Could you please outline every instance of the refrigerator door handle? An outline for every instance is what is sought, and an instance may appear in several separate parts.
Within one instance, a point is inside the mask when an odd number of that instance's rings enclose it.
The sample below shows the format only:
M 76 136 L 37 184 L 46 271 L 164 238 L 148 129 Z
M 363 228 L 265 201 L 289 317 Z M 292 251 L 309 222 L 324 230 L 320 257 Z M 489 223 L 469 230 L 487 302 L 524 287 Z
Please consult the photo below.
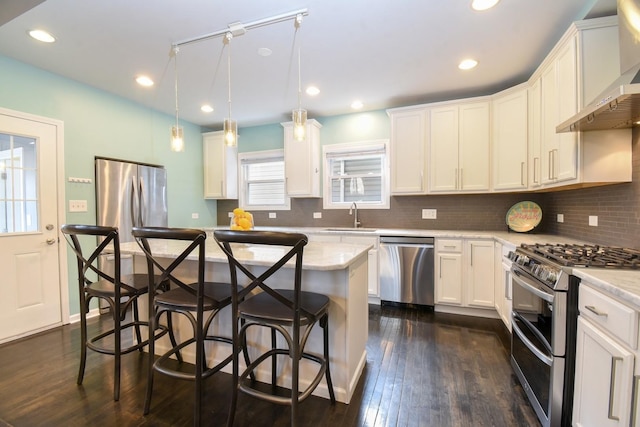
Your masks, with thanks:
M 144 212 L 146 212 L 146 207 L 144 189 L 144 184 L 143 179 L 144 178 L 140 177 L 139 182 L 139 208 L 138 206 L 139 220 L 140 226 L 145 226 L 145 219 L 143 213 Z
M 137 194 L 137 189 L 135 184 L 136 180 L 135 176 L 131 179 L 130 208 L 131 222 L 133 226 L 140 226 L 139 219 L 139 215 L 136 215 L 140 212 Z

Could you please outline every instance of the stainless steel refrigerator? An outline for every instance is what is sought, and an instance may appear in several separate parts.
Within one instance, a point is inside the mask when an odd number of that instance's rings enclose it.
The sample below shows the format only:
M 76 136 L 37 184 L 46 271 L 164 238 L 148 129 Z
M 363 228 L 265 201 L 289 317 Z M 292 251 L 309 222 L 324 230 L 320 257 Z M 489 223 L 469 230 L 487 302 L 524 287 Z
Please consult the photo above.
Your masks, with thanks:
M 112 159 L 96 157 L 95 164 L 96 200 L 97 225 L 115 226 L 119 228 L 120 242 L 126 242 L 133 241 L 131 230 L 133 226 L 168 226 L 166 186 L 167 178 L 165 167 Z
M 120 243 L 129 242 L 134 240 L 131 233 L 133 226 L 168 226 L 166 187 L 166 170 L 161 166 L 151 165 L 112 159 L 96 157 L 95 162 L 96 204 L 96 225 L 113 226 L 118 227 Z M 121 255 L 121 274 L 133 274 L 133 259 L 131 255 Z M 101 267 L 109 274 L 113 274 L 113 255 L 103 255 L 98 261 Z M 108 312 L 109 307 L 101 298 L 100 303 L 100 313 Z

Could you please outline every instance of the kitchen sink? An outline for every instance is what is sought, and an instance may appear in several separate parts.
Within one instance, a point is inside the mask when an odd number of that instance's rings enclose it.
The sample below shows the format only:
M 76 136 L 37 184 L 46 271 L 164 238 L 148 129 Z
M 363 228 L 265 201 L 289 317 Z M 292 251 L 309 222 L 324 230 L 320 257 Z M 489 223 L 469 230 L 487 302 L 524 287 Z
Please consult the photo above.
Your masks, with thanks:
M 369 233 L 374 233 L 378 230 L 375 228 L 365 228 L 343 227 L 331 227 L 329 228 L 324 228 L 325 231 L 342 232 L 350 232 Z

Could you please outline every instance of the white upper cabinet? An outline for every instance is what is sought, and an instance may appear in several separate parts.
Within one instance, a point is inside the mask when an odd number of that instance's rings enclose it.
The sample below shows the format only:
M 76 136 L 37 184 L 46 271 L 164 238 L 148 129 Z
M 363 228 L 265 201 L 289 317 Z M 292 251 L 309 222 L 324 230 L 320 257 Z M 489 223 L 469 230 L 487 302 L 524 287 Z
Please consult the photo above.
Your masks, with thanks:
M 225 144 L 222 131 L 203 133 L 203 150 L 204 166 L 203 170 L 204 180 L 204 199 L 238 199 L 238 174 L 237 147 L 230 147 Z
M 489 102 L 485 100 L 465 100 L 465 102 L 436 106 L 429 109 L 429 147 L 430 183 L 429 188 L 431 192 L 485 192 L 489 190 L 490 172 L 490 129 Z
M 426 157 L 426 145 L 427 109 L 423 106 L 412 108 L 406 108 L 387 110 L 391 120 L 390 166 L 391 174 L 391 195 L 425 194 L 427 190 Z
M 595 184 L 609 182 L 623 182 L 631 179 L 631 137 L 629 129 L 609 131 L 556 133 L 556 126 L 578 112 L 580 108 L 590 104 L 619 74 L 619 61 L 617 21 L 614 16 L 577 22 L 571 26 L 531 79 L 530 108 L 538 102 L 533 96 L 539 96 L 540 120 L 530 121 L 530 138 L 539 131 L 532 126 L 539 126 L 540 141 L 539 149 L 535 138 L 530 149 L 529 161 L 532 169 L 530 189 L 539 186 L 548 187 Z M 537 112 L 532 112 L 529 119 L 536 118 Z
M 532 82 L 527 91 L 528 117 L 528 189 L 536 189 L 542 185 L 541 172 L 541 132 L 542 128 L 541 123 L 541 78 L 538 78 Z
M 527 86 L 524 84 L 492 96 L 492 151 L 493 189 L 497 191 L 510 190 L 522 190 L 527 188 L 528 155 L 527 151 L 528 131 L 528 105 Z
M 284 151 L 286 186 L 286 192 L 289 197 L 321 197 L 320 182 L 320 132 L 321 124 L 314 120 L 307 120 L 306 128 L 305 141 L 300 141 L 296 140 L 293 135 L 293 122 L 282 123 L 284 130 Z
M 556 133 L 556 127 L 593 101 L 619 74 L 618 30 L 616 17 L 604 17 L 575 22 L 567 31 L 527 82 L 487 98 L 464 99 L 388 110 L 391 120 L 391 192 L 395 195 L 464 193 L 480 193 L 507 191 L 540 190 L 557 187 L 570 188 L 631 181 L 632 164 L 631 129 L 584 132 Z

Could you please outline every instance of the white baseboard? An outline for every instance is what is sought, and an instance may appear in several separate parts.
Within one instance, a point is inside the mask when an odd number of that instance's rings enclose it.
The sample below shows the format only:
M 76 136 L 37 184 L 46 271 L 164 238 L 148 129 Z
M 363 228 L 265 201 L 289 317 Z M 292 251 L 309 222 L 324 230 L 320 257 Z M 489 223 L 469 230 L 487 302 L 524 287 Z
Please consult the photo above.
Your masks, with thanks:
M 100 309 L 98 308 L 94 308 L 87 313 L 87 319 L 99 316 L 100 314 Z M 75 323 L 80 322 L 80 315 L 79 313 L 77 314 L 71 315 L 69 319 L 69 323 L 71 324 Z

